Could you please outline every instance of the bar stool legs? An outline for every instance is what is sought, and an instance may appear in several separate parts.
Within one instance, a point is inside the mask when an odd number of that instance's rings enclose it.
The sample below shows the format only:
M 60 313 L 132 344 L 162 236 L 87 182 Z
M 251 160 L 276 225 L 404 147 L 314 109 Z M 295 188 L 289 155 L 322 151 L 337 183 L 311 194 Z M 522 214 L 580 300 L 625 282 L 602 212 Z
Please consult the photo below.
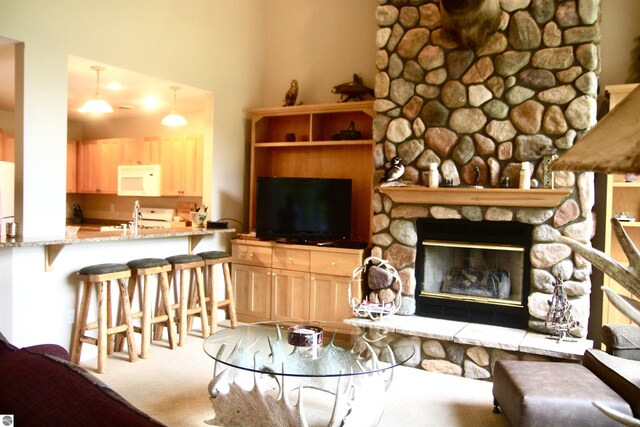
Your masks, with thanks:
M 205 262 L 206 282 L 207 290 L 210 295 L 209 299 L 210 321 L 210 328 L 213 335 L 217 330 L 217 319 L 216 310 L 222 308 L 226 310 L 232 328 L 237 327 L 237 321 L 235 301 L 229 266 L 232 261 L 232 257 L 227 252 L 221 251 L 208 251 L 199 253 L 198 256 L 202 257 Z M 216 266 L 222 267 L 226 291 L 226 298 L 220 301 L 217 300 L 217 278 L 215 272 Z
M 126 335 L 128 355 L 131 362 L 137 361 L 138 357 L 131 314 L 130 301 L 127 288 L 127 280 L 131 274 L 129 268 L 123 264 L 99 264 L 82 268 L 77 274 L 78 281 L 83 282 L 82 294 L 79 308 L 77 312 L 74 335 L 71 348 L 71 359 L 74 364 L 79 363 L 83 342 L 98 346 L 97 373 L 105 373 L 107 355 L 112 353 L 114 348 L 113 335 L 122 333 Z M 119 308 L 122 320 L 116 325 L 112 325 L 112 307 L 110 291 L 111 280 L 116 280 L 119 287 Z M 97 321 L 87 323 L 88 315 L 91 303 L 92 290 L 96 286 L 97 296 Z M 97 329 L 97 338 L 86 336 L 85 332 L 91 329 Z
M 141 334 L 141 352 L 140 357 L 144 359 L 148 356 L 152 339 L 152 324 L 164 325 L 167 329 L 170 349 L 175 349 L 177 344 L 176 329 L 174 318 L 174 312 L 171 307 L 168 274 L 171 270 L 171 264 L 163 258 L 143 258 L 127 262 L 132 274 L 129 283 L 129 298 L 133 300 L 136 288 L 140 286 L 140 311 L 132 315 L 133 318 L 141 318 L 141 326 L 137 329 Z M 148 278 L 157 274 L 158 282 L 158 291 L 156 295 L 161 309 L 156 308 L 154 313 L 155 304 L 151 301 L 153 293 Z
M 205 338 L 209 336 L 210 332 L 204 288 L 202 268 L 205 264 L 202 258 L 196 255 L 186 254 L 165 258 L 172 266 L 173 271 L 171 275 L 170 284 L 174 283 L 174 289 L 178 294 L 177 298 L 178 303 L 171 306 L 178 309 L 179 336 L 178 341 L 178 346 L 184 346 L 189 328 L 188 325 L 191 316 L 196 315 L 200 316 L 202 325 L 202 337 Z M 186 271 L 190 271 L 191 281 L 195 283 L 195 288 L 191 289 L 188 282 L 185 278 Z M 194 292 L 194 296 L 190 298 L 191 292 Z

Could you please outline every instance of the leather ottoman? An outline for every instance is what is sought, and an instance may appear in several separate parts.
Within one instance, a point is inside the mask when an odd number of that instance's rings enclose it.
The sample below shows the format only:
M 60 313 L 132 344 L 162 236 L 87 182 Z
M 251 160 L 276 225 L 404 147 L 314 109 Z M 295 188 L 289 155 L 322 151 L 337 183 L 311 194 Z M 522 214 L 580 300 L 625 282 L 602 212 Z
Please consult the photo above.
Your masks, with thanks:
M 496 361 L 493 372 L 494 413 L 500 408 L 512 426 L 581 426 L 617 426 L 621 425 L 606 416 L 591 403 L 597 401 L 631 416 L 631 410 L 627 402 L 584 366 L 576 363 L 521 361 L 505 361 Z

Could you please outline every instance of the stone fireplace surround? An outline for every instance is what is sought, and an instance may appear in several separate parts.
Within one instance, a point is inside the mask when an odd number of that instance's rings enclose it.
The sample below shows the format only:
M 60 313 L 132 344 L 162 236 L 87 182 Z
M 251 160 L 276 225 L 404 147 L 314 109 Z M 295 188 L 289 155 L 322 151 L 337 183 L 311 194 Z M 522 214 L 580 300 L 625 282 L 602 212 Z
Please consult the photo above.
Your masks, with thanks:
M 379 0 L 376 17 L 378 23 L 376 64 L 374 137 L 376 141 L 374 181 L 378 181 L 390 159 L 397 155 L 405 166 L 402 184 L 427 186 L 429 165 L 436 162 L 441 177 L 451 179 L 455 187 L 471 186 L 476 180 L 475 170 L 480 170 L 481 185 L 496 189 L 501 178 L 508 176 L 513 186 L 518 184 L 520 166 L 525 160 L 532 165 L 532 192 L 541 187 L 543 155 L 550 153 L 559 154 L 571 147 L 581 134 L 595 123 L 599 65 L 599 0 L 501 0 L 502 16 L 498 31 L 478 48 L 465 48 L 441 27 L 439 0 Z M 569 278 L 563 282 L 579 326 L 573 333 L 581 337 L 587 336 L 591 265 L 565 245 L 555 242 L 554 237 L 561 234 L 589 244 L 593 231 L 594 177 L 592 173 L 561 172 L 554 175 L 553 187 L 571 190 L 569 195 L 554 207 L 530 207 L 514 196 L 513 203 L 495 205 L 396 202 L 378 189 L 373 198 L 373 255 L 388 259 L 399 272 L 402 279 L 402 307 L 398 317 L 414 315 L 415 311 L 416 218 L 463 219 L 474 221 L 518 221 L 533 225 L 531 253 L 531 292 L 528 298 L 529 330 L 546 332 L 544 322 L 556 277 L 561 274 Z M 422 352 L 429 364 L 441 353 L 444 362 L 459 366 L 465 372 L 466 357 L 452 359 L 448 353 L 465 353 L 465 348 L 449 351 L 452 344 L 447 341 L 439 342 L 444 351 L 433 352 L 428 341 L 421 341 Z M 523 358 L 520 346 L 512 356 Z M 498 343 L 487 347 L 504 348 Z

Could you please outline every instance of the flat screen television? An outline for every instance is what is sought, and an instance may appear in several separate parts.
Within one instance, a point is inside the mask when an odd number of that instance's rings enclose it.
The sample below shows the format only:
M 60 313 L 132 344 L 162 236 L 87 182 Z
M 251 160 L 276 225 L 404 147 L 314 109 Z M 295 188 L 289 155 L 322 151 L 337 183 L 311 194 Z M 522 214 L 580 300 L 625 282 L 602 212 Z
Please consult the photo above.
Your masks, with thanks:
M 270 177 L 258 177 L 256 200 L 256 237 L 267 239 L 280 239 L 302 243 L 308 243 L 345 240 L 350 239 L 351 225 L 351 211 L 352 183 L 351 179 L 325 178 Z

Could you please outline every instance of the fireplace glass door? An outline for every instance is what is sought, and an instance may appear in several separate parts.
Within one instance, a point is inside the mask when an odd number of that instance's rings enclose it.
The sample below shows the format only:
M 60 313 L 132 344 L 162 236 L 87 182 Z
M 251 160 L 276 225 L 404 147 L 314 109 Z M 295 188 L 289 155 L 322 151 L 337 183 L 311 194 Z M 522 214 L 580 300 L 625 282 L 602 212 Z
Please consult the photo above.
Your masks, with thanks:
M 497 244 L 484 244 L 422 240 L 424 260 L 421 296 L 463 301 L 472 301 L 480 303 L 522 307 L 523 275 L 525 248 L 521 246 Z

